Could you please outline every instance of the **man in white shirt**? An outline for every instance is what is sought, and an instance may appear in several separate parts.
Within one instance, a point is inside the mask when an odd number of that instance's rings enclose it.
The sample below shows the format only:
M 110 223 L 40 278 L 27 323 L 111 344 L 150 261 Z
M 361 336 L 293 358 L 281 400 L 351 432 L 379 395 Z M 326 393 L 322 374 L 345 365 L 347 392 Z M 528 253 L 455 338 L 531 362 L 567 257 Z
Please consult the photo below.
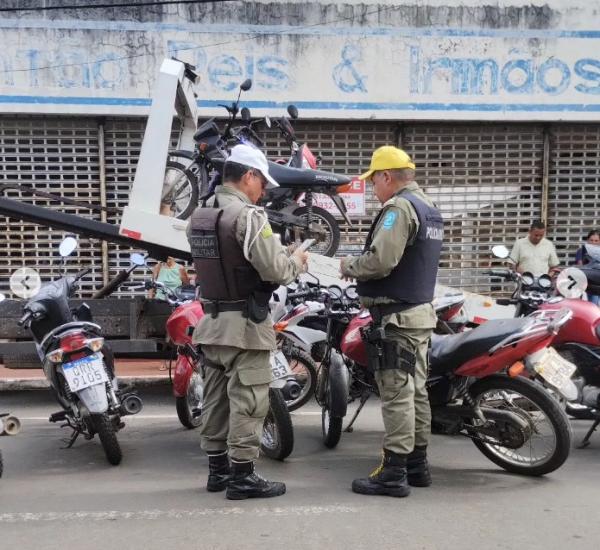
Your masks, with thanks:
M 555 248 L 552 242 L 545 238 L 546 227 L 542 221 L 534 221 L 531 226 L 527 237 L 518 239 L 514 245 L 509 258 L 516 264 L 516 271 L 520 273 L 529 272 L 536 276 L 553 272 L 560 262 L 557 256 Z

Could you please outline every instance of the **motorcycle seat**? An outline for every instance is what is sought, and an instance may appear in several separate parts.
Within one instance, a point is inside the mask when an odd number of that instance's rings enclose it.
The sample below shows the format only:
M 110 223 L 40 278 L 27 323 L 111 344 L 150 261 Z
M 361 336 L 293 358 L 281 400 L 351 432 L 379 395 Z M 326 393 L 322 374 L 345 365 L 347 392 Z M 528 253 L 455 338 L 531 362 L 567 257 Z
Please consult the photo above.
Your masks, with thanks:
M 531 323 L 531 319 L 523 318 L 513 318 L 509 319 L 502 319 L 490 320 L 475 329 L 455 335 L 432 335 L 430 355 L 430 368 L 432 373 L 441 373 L 454 370 L 469 360 L 486 353 L 495 345 L 510 335 L 520 331 L 527 325 Z
M 347 176 L 319 170 L 294 168 L 269 161 L 269 174 L 283 187 L 335 187 L 347 184 L 351 182 L 352 178 Z

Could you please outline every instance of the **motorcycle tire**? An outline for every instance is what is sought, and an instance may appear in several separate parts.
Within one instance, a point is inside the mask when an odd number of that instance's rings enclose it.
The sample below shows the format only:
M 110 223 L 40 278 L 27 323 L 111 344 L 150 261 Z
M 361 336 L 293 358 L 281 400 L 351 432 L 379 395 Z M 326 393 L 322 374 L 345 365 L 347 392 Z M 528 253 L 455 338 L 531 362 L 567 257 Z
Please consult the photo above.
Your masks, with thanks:
M 333 257 L 337 251 L 339 247 L 341 235 L 339 226 L 337 220 L 327 211 L 319 207 L 312 207 L 312 222 L 326 226 L 329 239 L 325 244 L 318 243 L 313 246 L 310 251 L 326 256 Z M 306 216 L 309 209 L 305 206 L 294 210 L 293 215 L 301 217 Z M 312 238 L 311 234 L 301 234 L 302 239 Z
M 280 390 L 269 387 L 269 410 L 263 424 L 263 431 L 260 448 L 263 454 L 272 459 L 281 461 L 288 457 L 293 450 L 294 442 L 294 436 L 291 416 Z
M 199 198 L 202 193 L 201 188 L 208 188 L 208 177 L 205 167 L 200 166 L 193 162 L 188 165 L 184 162 L 179 162 L 172 160 L 168 160 L 166 165 L 164 188 L 169 177 L 176 178 L 176 182 L 182 182 L 179 188 L 181 190 L 176 194 L 180 197 L 175 204 L 175 209 L 172 211 L 175 218 L 184 220 L 189 218 L 198 205 Z M 176 152 L 170 155 L 170 157 L 176 157 Z
M 347 389 L 344 385 L 343 380 L 330 376 L 328 368 L 321 366 L 320 374 L 323 378 L 320 383 L 322 387 L 320 400 L 321 404 L 321 414 L 322 434 L 324 445 L 328 448 L 332 449 L 336 447 L 341 438 L 343 421 L 343 417 L 331 415 L 331 404 L 333 399 L 337 396 L 346 396 Z
M 198 389 L 196 385 L 202 383 L 202 379 L 198 373 L 193 373 L 189 382 L 186 396 L 178 397 L 176 399 L 176 409 L 178 418 L 182 425 L 188 429 L 194 429 L 198 427 L 201 422 L 200 418 L 202 402 L 202 397 L 198 404 Z
M 470 396 L 477 402 L 479 397 L 484 393 L 497 392 L 506 392 L 520 395 L 531 403 L 546 416 L 555 438 L 555 445 L 550 455 L 540 463 L 528 465 L 521 460 L 511 460 L 500 451 L 503 447 L 474 439 L 472 440 L 475 445 L 488 459 L 509 472 L 531 476 L 539 476 L 547 474 L 557 469 L 565 462 L 569 455 L 571 446 L 571 431 L 568 418 L 558 402 L 546 391 L 533 382 L 520 377 L 514 378 L 501 375 L 495 375 L 477 381 L 469 389 Z M 531 419 L 529 412 L 521 408 L 517 410 L 523 414 L 524 418 Z M 534 427 L 538 430 L 538 422 Z
M 91 416 L 92 423 L 95 431 L 99 437 L 107 459 L 111 465 L 119 465 L 122 459 L 122 452 L 117 438 L 115 425 L 111 418 L 106 414 L 95 414 Z
M 289 351 L 284 351 L 292 371 L 295 375 L 296 381 L 301 385 L 302 389 L 300 395 L 295 399 L 291 399 L 286 401 L 287 406 L 289 411 L 293 411 L 298 409 L 308 402 L 314 394 L 317 381 L 317 365 L 309 354 L 297 348 L 293 348 Z M 300 365 L 300 374 L 294 368 L 293 361 Z M 305 379 L 304 383 L 300 383 L 304 377 Z

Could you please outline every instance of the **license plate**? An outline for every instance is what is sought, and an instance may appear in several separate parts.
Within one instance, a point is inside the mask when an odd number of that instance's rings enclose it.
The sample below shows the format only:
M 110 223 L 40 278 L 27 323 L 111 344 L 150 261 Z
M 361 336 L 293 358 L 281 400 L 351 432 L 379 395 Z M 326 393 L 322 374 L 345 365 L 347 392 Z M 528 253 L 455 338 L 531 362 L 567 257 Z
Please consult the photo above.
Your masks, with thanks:
M 102 358 L 99 354 L 94 354 L 62 365 L 64 375 L 71 391 L 75 392 L 96 384 L 108 382 L 108 378 L 103 363 Z
M 271 355 L 271 366 L 273 378 L 276 380 L 290 375 L 292 374 L 290 369 L 289 364 L 283 352 L 278 352 Z
M 563 358 L 552 348 L 547 348 L 545 354 L 540 361 L 534 365 L 534 370 L 550 384 L 560 390 L 567 387 L 571 382 L 571 378 L 577 367 Z

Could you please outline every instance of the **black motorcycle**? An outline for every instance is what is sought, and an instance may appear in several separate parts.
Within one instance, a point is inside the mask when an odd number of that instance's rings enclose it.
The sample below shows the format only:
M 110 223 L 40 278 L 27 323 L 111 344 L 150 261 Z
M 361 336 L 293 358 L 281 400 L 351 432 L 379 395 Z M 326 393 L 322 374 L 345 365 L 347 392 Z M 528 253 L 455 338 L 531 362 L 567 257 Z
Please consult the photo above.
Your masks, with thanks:
M 125 426 L 120 417 L 138 413 L 142 408 L 142 401 L 135 393 L 127 391 L 120 387 L 115 373 L 113 353 L 105 343 L 101 327 L 93 322 L 90 308 L 85 302 L 77 308 L 70 308 L 69 300 L 78 288 L 78 282 L 92 270 L 87 268 L 72 276 L 65 276 L 42 285 L 38 293 L 23 306 L 24 313 L 17 325 L 28 328 L 35 343 L 45 375 L 62 409 L 49 417 L 50 422 L 62 422 L 64 427 L 72 428 L 72 434 L 67 444 L 67 448 L 71 447 L 81 433 L 88 440 L 98 434 L 108 462 L 113 465 L 118 465 L 123 457 L 116 433 Z M 145 262 L 141 255 L 132 255 L 132 267 L 121 274 L 93 297 L 101 297 L 116 288 L 136 266 Z M 76 240 L 68 237 L 61 245 L 60 252 L 63 258 L 71 254 L 76 246 Z
M 345 204 L 337 189 L 350 184 L 351 178 L 333 173 L 316 170 L 316 160 L 306 145 L 298 145 L 294 136 L 294 131 L 287 117 L 282 117 L 274 122 L 290 146 L 292 154 L 287 162 L 277 163 L 269 161 L 269 172 L 281 187 L 269 191 L 262 202 L 274 230 L 282 236 L 282 243 L 288 244 L 294 241 L 314 238 L 318 241 L 312 251 L 332 257 L 340 246 L 340 230 L 337 221 L 330 213 L 314 204 L 314 193 L 327 195 L 332 199 L 347 223 L 351 224 Z M 195 151 L 171 151 L 168 158 L 161 200 L 163 211 L 167 211 L 179 219 L 188 219 L 200 201 L 208 199 L 221 180 L 222 169 L 230 148 L 238 143 L 248 143 L 262 149 L 265 145 L 255 130 L 256 125 L 264 122 L 270 127 L 272 121 L 268 118 L 252 121 L 248 108 L 238 109 L 241 92 L 251 89 L 252 81 L 248 79 L 241 84 L 237 100 L 230 105 L 220 105 L 227 110 L 229 117 L 224 129 L 220 130 L 213 117 L 202 124 L 194 135 Z M 297 109 L 290 105 L 288 112 L 292 118 L 297 117 Z M 241 114 L 241 124 L 235 125 L 237 114 Z M 299 204 L 302 197 L 304 204 Z

